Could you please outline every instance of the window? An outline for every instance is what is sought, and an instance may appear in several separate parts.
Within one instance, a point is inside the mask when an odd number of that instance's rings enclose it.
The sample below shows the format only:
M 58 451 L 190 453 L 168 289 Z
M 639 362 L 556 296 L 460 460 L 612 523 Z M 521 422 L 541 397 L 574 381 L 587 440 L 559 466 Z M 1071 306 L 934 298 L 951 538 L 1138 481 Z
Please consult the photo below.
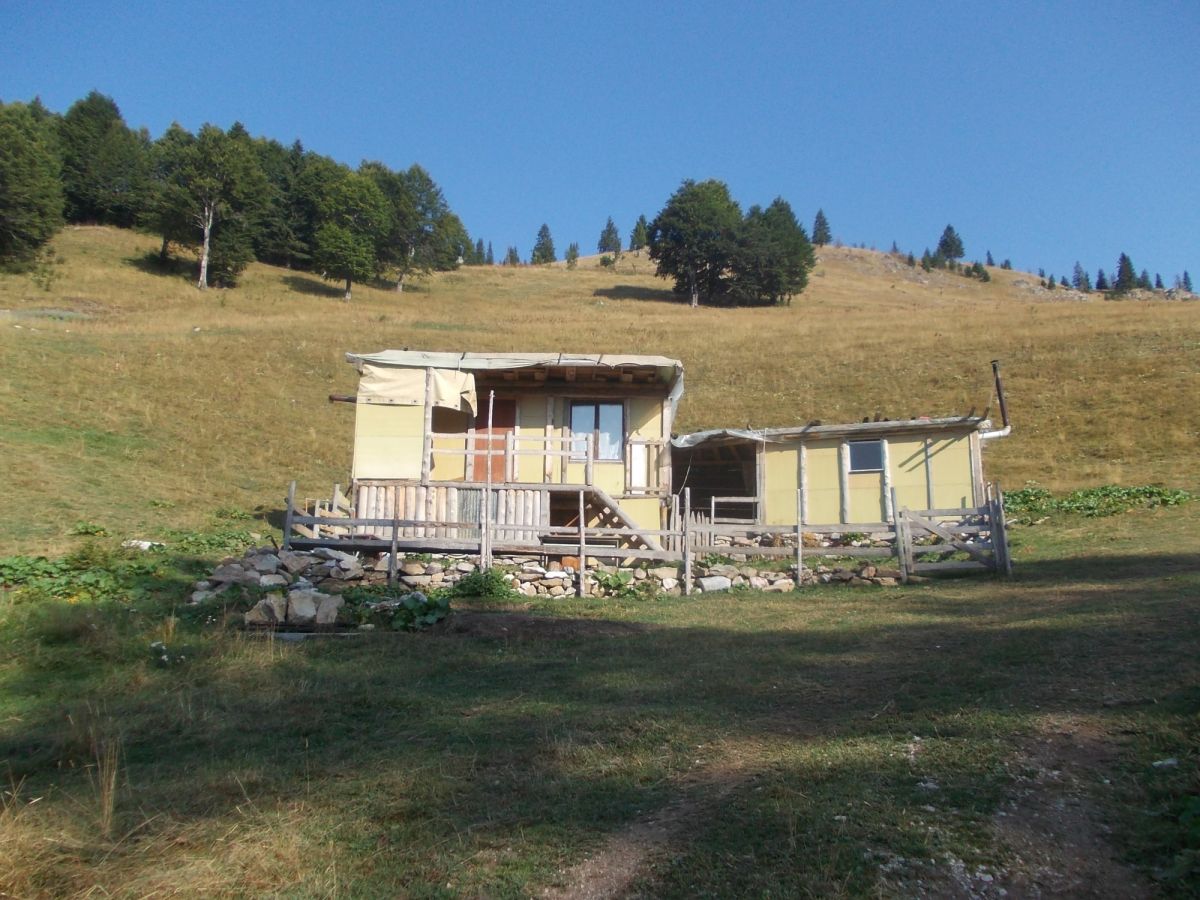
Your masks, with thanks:
M 624 435 L 623 430 L 623 403 L 572 402 L 570 427 L 572 439 L 571 452 L 573 457 L 580 458 L 586 456 L 586 445 L 582 439 L 585 435 L 599 433 L 595 454 L 596 460 L 618 461 L 623 458 Z
M 849 468 L 850 472 L 874 472 L 883 470 L 883 452 L 882 441 L 878 440 L 870 441 L 854 441 L 848 442 L 850 464 Z

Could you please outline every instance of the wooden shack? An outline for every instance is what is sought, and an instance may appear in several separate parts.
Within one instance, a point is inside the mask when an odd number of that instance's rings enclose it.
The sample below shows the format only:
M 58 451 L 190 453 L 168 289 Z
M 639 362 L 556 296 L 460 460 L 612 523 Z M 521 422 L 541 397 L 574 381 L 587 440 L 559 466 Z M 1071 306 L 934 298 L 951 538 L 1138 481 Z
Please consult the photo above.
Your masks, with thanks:
M 894 521 L 893 499 L 902 508 L 925 510 L 979 506 L 985 497 L 981 454 L 984 440 L 995 434 L 983 417 L 966 416 L 750 430 L 713 430 L 680 436 L 672 442 L 674 492 L 690 491 L 692 508 L 706 512 L 713 521 L 770 526 L 804 524 L 858 526 L 878 526 Z
M 502 544 L 520 547 L 543 543 L 552 529 L 584 525 L 653 530 L 665 528 L 672 482 L 669 437 L 683 383 L 681 362 L 657 356 L 521 353 L 455 353 L 391 350 L 346 356 L 361 374 L 356 397 L 351 499 L 358 518 L 479 524 L 481 501 L 493 504 L 487 518 L 507 528 Z M 419 531 L 434 546 L 472 538 L 467 529 L 441 524 Z M 652 536 L 639 541 L 647 548 L 659 546 Z

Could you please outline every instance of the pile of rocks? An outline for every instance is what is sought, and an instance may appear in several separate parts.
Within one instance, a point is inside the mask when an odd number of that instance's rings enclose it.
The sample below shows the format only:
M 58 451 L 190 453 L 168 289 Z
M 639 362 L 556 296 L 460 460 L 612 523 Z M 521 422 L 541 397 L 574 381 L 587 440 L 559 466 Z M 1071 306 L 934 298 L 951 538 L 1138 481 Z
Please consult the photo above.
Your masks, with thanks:
M 282 551 L 271 548 L 252 548 L 242 558 L 225 558 L 207 578 L 194 584 L 190 602 L 202 603 L 239 586 L 267 592 L 245 616 L 248 625 L 332 626 L 345 604 L 340 594 L 353 585 L 385 583 L 391 561 L 387 554 L 368 559 L 326 547 L 307 551 Z M 896 585 L 900 572 L 867 564 L 852 568 L 816 566 L 766 568 L 759 564 L 730 562 L 696 563 L 693 568 L 693 589 L 704 594 L 739 588 L 782 593 L 809 584 Z M 632 590 L 650 595 L 679 595 L 683 593 L 683 571 L 678 563 L 619 568 L 588 558 L 586 592 L 594 597 L 617 596 Z M 579 559 L 544 560 L 537 557 L 498 557 L 494 563 L 513 590 L 526 597 L 569 597 L 577 592 Z M 463 555 L 429 556 L 398 557 L 395 570 L 399 586 L 416 592 L 453 586 L 478 569 L 477 560 Z

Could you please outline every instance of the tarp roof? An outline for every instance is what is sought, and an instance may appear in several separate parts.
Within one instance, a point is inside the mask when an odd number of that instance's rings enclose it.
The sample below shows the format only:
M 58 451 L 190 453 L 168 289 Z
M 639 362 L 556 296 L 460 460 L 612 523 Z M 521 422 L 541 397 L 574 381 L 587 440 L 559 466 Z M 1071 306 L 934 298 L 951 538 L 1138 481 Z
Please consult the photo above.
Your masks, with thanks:
M 658 378 L 668 389 L 668 402 L 672 416 L 683 391 L 683 364 L 678 360 L 660 356 L 643 355 L 543 353 L 533 352 L 483 353 L 423 351 L 417 350 L 385 350 L 374 353 L 346 353 L 346 360 L 355 365 L 361 375 L 366 367 L 428 368 L 468 372 L 503 371 L 533 367 L 620 368 L 627 367 L 654 368 Z
M 431 368 L 471 371 L 499 371 L 541 366 L 568 367 L 647 367 L 659 369 L 663 382 L 671 385 L 682 371 L 681 361 L 659 356 L 642 355 L 541 353 L 488 353 L 444 352 L 409 350 L 385 350 L 374 353 L 347 353 L 345 357 L 361 371 L 364 363 L 411 368 Z
M 950 417 L 824 425 L 811 425 L 761 429 L 718 429 L 695 432 L 674 437 L 671 442 L 674 447 L 684 449 L 707 443 L 739 443 L 746 442 L 787 443 L 807 437 L 818 438 L 836 438 L 843 437 L 863 439 L 891 434 L 909 434 L 942 431 L 961 431 L 984 430 L 990 426 L 988 420 L 980 416 Z

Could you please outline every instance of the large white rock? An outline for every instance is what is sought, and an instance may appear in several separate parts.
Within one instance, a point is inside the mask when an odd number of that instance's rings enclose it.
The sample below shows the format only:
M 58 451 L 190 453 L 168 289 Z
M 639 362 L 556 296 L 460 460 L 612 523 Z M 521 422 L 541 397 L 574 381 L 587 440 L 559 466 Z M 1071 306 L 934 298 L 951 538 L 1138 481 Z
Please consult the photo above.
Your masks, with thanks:
M 707 593 L 727 590 L 732 586 L 732 582 L 730 578 L 723 575 L 711 575 L 697 579 L 697 584 L 702 592 Z
M 335 624 L 338 611 L 344 604 L 344 599 L 340 596 L 325 596 L 320 600 L 316 610 L 315 621 L 316 625 L 331 625 Z
M 328 595 L 315 591 L 294 591 L 288 596 L 287 619 L 289 624 L 299 625 L 310 624 L 315 620 L 319 601 Z

